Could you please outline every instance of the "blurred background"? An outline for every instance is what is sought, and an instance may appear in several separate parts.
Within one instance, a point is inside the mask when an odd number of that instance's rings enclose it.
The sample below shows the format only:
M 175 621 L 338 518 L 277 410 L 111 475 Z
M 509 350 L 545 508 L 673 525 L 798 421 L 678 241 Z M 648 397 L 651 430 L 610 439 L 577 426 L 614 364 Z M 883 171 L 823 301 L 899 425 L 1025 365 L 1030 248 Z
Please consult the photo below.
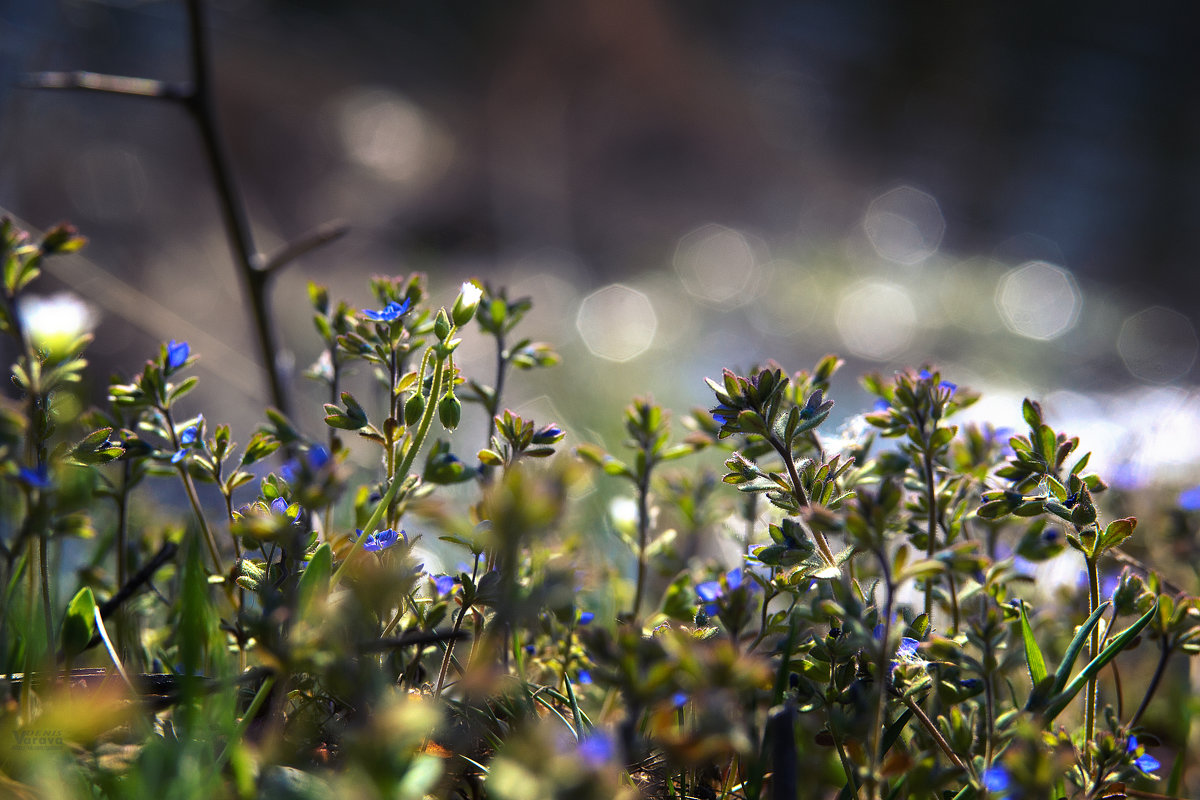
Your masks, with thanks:
M 367 276 L 427 271 L 437 304 L 452 302 L 460 281 L 476 277 L 534 297 L 526 334 L 556 344 L 564 365 L 512 381 L 508 404 L 537 420 L 560 422 L 574 438 L 619 442 L 619 409 L 645 392 L 679 412 L 712 402 L 701 378 L 772 359 L 793 372 L 834 351 L 850 360 L 834 387 L 841 419 L 870 408 L 855 376 L 932 363 L 949 379 L 985 391 L 975 415 L 1019 426 L 1021 396 L 1035 396 L 1095 454 L 1092 464 L 1112 482 L 1130 489 L 1154 478 L 1185 485 L 1200 480 L 1200 406 L 1195 391 L 1200 250 L 1200 66 L 1187 2 L 1163 3 L 1135 14 L 1103 4 L 867 3 L 821 0 L 744 3 L 613 0 L 412 3 L 220 0 L 207 7 L 219 116 L 260 250 L 269 252 L 330 219 L 349 224 L 348 235 L 281 273 L 272 294 L 284 364 L 292 365 L 301 427 L 319 435 L 321 396 L 299 376 L 319 352 L 304 287 L 311 278 L 359 307 L 372 307 Z M 41 292 L 73 291 L 95 328 L 96 389 L 111 370 L 134 374 L 162 340 L 187 338 L 201 357 L 195 409 L 248 435 L 267 397 L 239 285 L 196 133 L 182 109 L 162 101 L 20 88 L 23 75 L 44 70 L 85 70 L 172 80 L 188 79 L 186 16 L 181 2 L 7 0 L 0 10 L 0 209 L 39 229 L 69 219 L 91 240 L 81 257 L 59 261 Z M 468 339 L 466 370 L 489 374 L 492 355 Z M 43 314 L 51 325 L 79 317 L 62 299 Z

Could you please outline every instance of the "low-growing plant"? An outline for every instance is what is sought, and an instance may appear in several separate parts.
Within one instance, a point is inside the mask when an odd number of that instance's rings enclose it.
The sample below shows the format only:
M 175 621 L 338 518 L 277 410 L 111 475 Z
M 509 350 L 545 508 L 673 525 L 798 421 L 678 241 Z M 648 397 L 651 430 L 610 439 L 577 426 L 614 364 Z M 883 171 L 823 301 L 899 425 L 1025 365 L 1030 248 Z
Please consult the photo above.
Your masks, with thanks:
M 1189 722 L 1175 714 L 1151 715 L 1156 694 L 1184 692 L 1171 666 L 1200 649 L 1198 599 L 1137 558 L 1138 521 L 1101 504 L 1107 488 L 1078 439 L 1052 429 L 1037 401 L 1024 401 L 1024 433 L 954 420 L 979 397 L 932 366 L 862 378 L 876 405 L 829 433 L 838 357 L 791 375 L 774 362 L 708 379 L 713 405 L 682 417 L 683 438 L 672 435 L 670 413 L 645 396 L 624 411 L 625 451 L 568 442 L 558 420 L 525 420 L 503 404 L 510 372 L 556 365 L 554 350 L 517 332 L 532 300 L 469 282 L 446 307 L 434 304 L 422 274 L 372 280 L 373 309 L 355 309 L 315 284 L 308 289 L 323 354 L 307 375 L 327 390 L 323 431 L 308 431 L 274 408 L 239 447 L 234 432 L 190 405 L 197 379 L 188 342 L 166 341 L 135 376 L 114 378 L 100 407 L 80 413 L 87 337 L 46 342 L 25 328 L 20 304 L 42 261 L 84 243 L 66 226 L 35 240 L 4 221 L 0 332 L 13 343 L 12 395 L 0 412 L 0 690 L 0 789 L 17 797 L 380 797 L 1095 798 L 1184 796 Z M 456 357 L 461 339 L 477 332 L 495 342 L 495 372 L 465 376 Z M 1030 571 L 1076 553 L 1084 579 L 1056 594 L 1033 584 Z M 628 525 L 578 501 L 587 482 L 633 501 Z M 466 401 L 484 412 L 486 437 L 472 444 L 456 437 Z M 359 400 L 343 378 L 366 369 L 379 383 L 378 397 Z M 147 504 L 166 482 L 178 482 L 187 508 Z M 88 553 L 77 572 L 55 568 L 65 549 Z M 377 466 L 361 469 L 350 456 L 367 448 Z

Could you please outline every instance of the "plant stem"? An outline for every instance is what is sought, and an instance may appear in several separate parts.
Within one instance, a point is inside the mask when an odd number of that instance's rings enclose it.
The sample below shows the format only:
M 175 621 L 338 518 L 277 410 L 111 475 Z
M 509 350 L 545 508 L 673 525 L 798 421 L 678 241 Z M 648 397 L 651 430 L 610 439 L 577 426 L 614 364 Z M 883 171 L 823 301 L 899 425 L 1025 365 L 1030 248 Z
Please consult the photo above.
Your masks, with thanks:
M 638 483 L 638 560 L 635 593 L 631 615 L 631 619 L 638 619 L 643 598 L 646 572 L 646 552 L 649 522 L 648 517 L 648 497 L 650 472 L 653 464 L 647 456 L 645 470 Z
M 914 700 L 901 694 L 899 699 L 908 708 L 913 711 L 914 715 L 922 726 L 956 767 L 969 774 L 969 770 L 966 765 L 950 746 L 937 727 Z
M 350 551 L 331 579 L 331 590 L 338 585 L 350 563 L 366 541 L 370 533 L 373 533 L 394 500 L 429 432 L 443 386 L 446 357 L 439 355 L 436 358 L 429 400 L 426 405 L 417 430 L 399 467 L 388 489 L 375 508 L 363 529 L 366 533 Z M 453 328 L 447 338 L 447 342 L 454 336 Z
M 932 453 L 925 451 L 923 459 L 925 486 L 927 496 L 928 512 L 927 535 L 927 558 L 933 560 L 936 550 L 936 540 L 938 509 L 936 490 L 934 479 L 934 467 Z M 933 578 L 928 576 L 925 580 L 924 611 L 927 619 L 932 625 L 933 587 Z
M 799 506 L 805 508 L 811 504 L 802 484 L 789 449 L 776 436 L 772 435 L 767 440 L 782 459 L 788 472 L 793 489 L 793 494 Z M 828 543 L 823 534 L 809 526 L 802 517 L 797 517 L 797 521 L 815 543 L 822 556 L 830 566 L 836 565 L 836 560 Z
M 440 696 L 444 687 L 452 657 L 455 642 L 460 631 L 466 614 L 470 605 L 464 602 L 461 606 L 454 622 L 449 640 L 446 643 L 446 647 L 435 688 L 435 697 Z
M 38 532 L 38 557 L 40 577 L 42 602 L 47 639 L 47 645 L 51 652 L 54 650 L 54 630 L 52 616 L 52 608 L 49 587 L 48 547 L 48 538 L 46 530 L 43 526 Z
M 1155 671 L 1138 708 L 1129 722 L 1130 729 L 1137 725 L 1146 710 L 1164 675 L 1171 651 L 1171 647 L 1164 635 L 1160 640 L 1160 653 Z
M 1089 745 L 1095 735 L 1095 717 L 1097 698 L 1097 677 L 1093 675 L 1087 682 L 1085 700 L 1084 767 L 1090 773 L 1092 762 Z M 1097 561 L 1094 556 L 1089 556 L 1085 558 L 1089 581 L 1089 616 L 1099 606 L 1099 583 Z M 1098 626 L 1094 626 L 1090 635 L 1089 658 L 1095 658 L 1099 651 L 1100 637 Z

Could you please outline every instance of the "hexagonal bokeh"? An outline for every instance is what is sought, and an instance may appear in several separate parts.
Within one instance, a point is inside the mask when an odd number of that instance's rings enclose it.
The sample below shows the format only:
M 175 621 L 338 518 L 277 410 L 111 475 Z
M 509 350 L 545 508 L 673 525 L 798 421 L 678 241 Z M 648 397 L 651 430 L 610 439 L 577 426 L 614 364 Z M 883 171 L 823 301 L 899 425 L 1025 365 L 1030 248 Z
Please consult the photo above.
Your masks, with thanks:
M 1077 323 L 1082 301 L 1081 294 L 1071 273 L 1062 267 L 1043 261 L 1031 261 L 1014 268 L 1004 275 L 996 289 L 995 304 L 1006 327 L 1019 335 L 1036 340 L 1052 340 L 1067 332 Z
M 612 284 L 590 294 L 581 301 L 576 320 L 576 326 L 585 345 L 596 356 L 618 362 L 628 361 L 646 351 L 652 345 L 657 327 L 657 318 L 652 304 L 646 294 L 621 284 Z
M 1122 325 L 1117 341 L 1117 349 L 1128 371 L 1136 378 L 1153 383 L 1168 383 L 1181 377 L 1190 371 L 1196 359 L 1200 343 L 1191 320 L 1184 314 L 1162 306 L 1152 306 L 1128 317 Z
M 872 360 L 884 361 L 900 355 L 911 344 L 916 324 L 916 314 L 908 293 L 901 287 L 886 283 L 868 282 L 854 287 L 840 302 L 836 316 L 836 327 L 847 349 L 855 355 Z
M 945 222 L 936 199 L 932 195 L 905 184 L 877 196 L 870 204 L 863 218 L 863 229 L 872 246 L 880 257 L 901 265 L 912 266 L 921 263 L 937 252 L 945 230 Z
M 677 244 L 673 260 L 674 267 L 687 293 L 704 302 L 717 305 L 736 305 L 749 299 L 744 292 L 756 284 L 760 268 L 754 248 L 746 236 L 740 232 L 721 225 L 707 224 L 684 235 Z

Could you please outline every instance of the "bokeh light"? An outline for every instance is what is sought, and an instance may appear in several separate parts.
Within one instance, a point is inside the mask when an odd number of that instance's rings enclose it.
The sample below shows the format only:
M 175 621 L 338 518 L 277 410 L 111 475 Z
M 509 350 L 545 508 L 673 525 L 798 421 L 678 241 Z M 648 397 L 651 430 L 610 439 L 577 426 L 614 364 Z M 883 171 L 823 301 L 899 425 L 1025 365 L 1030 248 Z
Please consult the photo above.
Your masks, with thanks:
M 361 88 L 353 91 L 341 99 L 336 115 L 338 134 L 349 158 L 378 177 L 400 184 L 420 185 L 441 174 L 450 162 L 454 148 L 446 133 L 418 106 L 399 93 L 379 88 Z
M 896 357 L 905 351 L 911 343 L 916 325 L 916 314 L 910 297 L 904 289 L 895 285 L 881 282 L 866 282 L 856 286 L 840 301 L 836 316 L 836 327 L 846 348 L 855 355 L 872 360 L 883 361 Z
M 743 233 L 721 225 L 707 224 L 684 235 L 677 243 L 673 261 L 674 267 L 687 292 L 703 302 L 723 306 L 741 304 L 751 299 L 746 289 L 756 284 L 761 270 L 753 245 Z
M 945 222 L 938 203 L 932 195 L 905 184 L 877 196 L 870 204 L 863 219 L 863 230 L 879 257 L 898 264 L 912 266 L 921 263 L 937 252 L 945 231 Z
M 1037 340 L 1052 340 L 1067 332 L 1077 323 L 1082 301 L 1081 294 L 1071 273 L 1057 265 L 1042 261 L 1031 261 L 1009 271 L 999 282 L 995 296 L 995 304 L 1006 327 L 1018 335 Z
M 657 319 L 653 305 L 645 294 L 622 284 L 612 284 L 594 292 L 582 300 L 576 318 L 576 327 L 585 345 L 594 355 L 608 360 L 620 362 L 631 360 L 646 351 L 652 345 L 657 327 Z
M 1117 349 L 1128 371 L 1136 378 L 1152 383 L 1168 383 L 1181 377 L 1190 371 L 1196 359 L 1199 344 L 1193 324 L 1184 314 L 1162 306 L 1152 306 L 1128 317 L 1122 325 L 1117 341 Z

